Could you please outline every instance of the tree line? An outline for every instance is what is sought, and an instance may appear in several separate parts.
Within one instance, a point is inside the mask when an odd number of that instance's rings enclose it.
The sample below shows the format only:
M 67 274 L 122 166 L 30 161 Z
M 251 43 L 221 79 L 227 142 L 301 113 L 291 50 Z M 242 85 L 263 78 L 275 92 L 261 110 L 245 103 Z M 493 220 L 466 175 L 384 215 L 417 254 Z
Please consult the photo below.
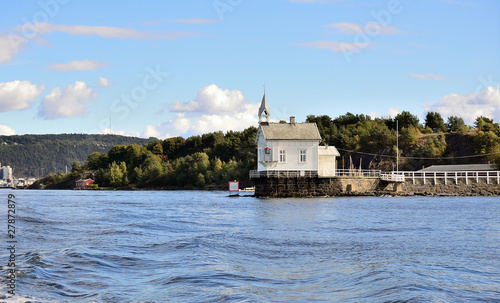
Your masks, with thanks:
M 135 138 L 116 135 L 63 134 L 49 134 L 47 135 L 24 135 L 0 136 L 0 161 L 1 165 L 7 165 L 13 168 L 15 177 L 40 177 L 48 174 L 71 169 L 73 161 L 85 162 L 89 154 L 93 152 L 108 152 L 113 146 L 122 144 L 129 145 L 133 143 L 143 145 L 149 143 L 152 139 Z
M 88 156 L 87 161 L 82 165 L 76 162 L 73 166 L 73 171 L 90 171 L 94 172 L 95 181 L 101 186 L 108 187 L 121 187 L 133 185 L 139 187 L 159 187 L 174 188 L 214 186 L 224 184 L 231 180 L 248 181 L 248 172 L 256 166 L 255 150 L 256 146 L 255 139 L 257 128 L 249 127 L 243 131 L 215 132 L 186 138 L 180 137 L 169 138 L 164 140 L 154 140 L 142 147 L 138 144 L 113 146 L 107 153 L 94 152 Z
M 307 122 L 316 122 L 322 138 L 322 144 L 334 145 L 342 149 L 341 153 L 355 159 L 356 164 L 362 160 L 370 160 L 362 167 L 389 170 L 394 163 L 394 159 L 398 151 L 401 158 L 402 170 L 417 170 L 424 166 L 439 164 L 458 164 L 494 162 L 499 166 L 500 162 L 499 155 L 494 153 L 500 153 L 500 125 L 489 118 L 481 116 L 476 118 L 474 125 L 467 125 L 461 117 L 451 116 L 445 121 L 438 112 L 428 112 L 423 122 L 417 117 L 406 110 L 392 118 L 372 118 L 366 115 L 356 115 L 349 113 L 332 119 L 328 115 L 317 116 L 311 115 L 307 117 Z M 476 155 L 493 154 L 489 156 L 480 157 L 462 158 L 465 156 Z M 399 145 L 399 150 L 395 147 Z
M 316 123 L 322 138 L 322 145 L 332 145 L 337 147 L 342 155 L 337 166 L 347 168 L 349 161 L 366 169 L 392 170 L 394 167 L 397 151 L 401 157 L 400 170 L 417 170 L 424 166 L 443 164 L 485 163 L 494 160 L 500 167 L 500 129 L 498 124 L 486 117 L 478 117 L 473 125 L 466 125 L 461 117 L 452 116 L 445 121 L 439 113 L 429 112 L 422 123 L 416 115 L 404 111 L 393 118 L 372 118 L 366 115 L 355 115 L 351 113 L 332 118 L 327 115 L 316 116 L 308 115 L 306 121 Z M 120 144 L 114 146 L 106 152 L 92 152 L 84 162 L 73 161 L 71 177 L 60 173 L 49 176 L 45 183 L 68 182 L 68 178 L 92 176 L 100 187 L 122 187 L 133 186 L 141 188 L 205 188 L 211 186 L 226 186 L 229 180 L 241 180 L 244 184 L 248 182 L 249 170 L 256 169 L 256 138 L 257 128 L 252 126 L 242 131 L 214 132 L 187 138 L 175 137 L 163 140 L 151 139 L 146 145 L 132 144 Z M 463 158 L 473 154 L 486 156 L 474 158 Z

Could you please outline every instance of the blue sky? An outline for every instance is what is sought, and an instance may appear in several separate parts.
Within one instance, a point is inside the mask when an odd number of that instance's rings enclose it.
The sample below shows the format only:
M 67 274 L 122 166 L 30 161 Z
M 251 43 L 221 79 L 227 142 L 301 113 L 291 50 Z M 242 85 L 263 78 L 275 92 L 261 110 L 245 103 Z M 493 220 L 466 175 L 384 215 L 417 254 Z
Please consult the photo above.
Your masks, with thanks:
M 336 117 L 347 112 L 377 116 L 392 116 L 406 109 L 422 118 L 427 111 L 438 111 L 445 117 L 452 115 L 461 116 L 470 124 L 478 114 L 500 120 L 500 2 L 493 0 L 476 1 L 466 0 L 379 0 L 237 0 L 145 1 L 139 2 L 103 1 L 49 0 L 14 2 L 1 0 L 0 25 L 0 134 L 91 133 L 113 133 L 145 137 L 187 136 L 218 130 L 240 130 L 257 123 L 256 115 L 265 85 L 272 118 L 279 120 L 294 115 L 303 122 L 308 114 Z

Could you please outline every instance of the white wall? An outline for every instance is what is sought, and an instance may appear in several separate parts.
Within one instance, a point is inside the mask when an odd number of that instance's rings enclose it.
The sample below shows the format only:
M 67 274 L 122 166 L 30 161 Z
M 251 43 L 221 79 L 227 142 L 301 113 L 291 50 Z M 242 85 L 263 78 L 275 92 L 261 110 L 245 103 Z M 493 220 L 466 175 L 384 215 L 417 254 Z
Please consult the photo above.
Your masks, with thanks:
M 318 172 L 319 176 L 329 177 L 334 176 L 335 176 L 336 164 L 336 158 L 335 156 L 331 156 L 321 155 L 323 156 L 319 156 L 319 170 Z
M 265 140 L 262 134 L 258 139 L 258 171 L 269 170 L 318 170 L 319 157 L 318 154 L 318 140 L 300 140 L 295 141 L 291 140 Z M 267 147 L 271 148 L 271 157 L 273 162 L 265 165 L 260 162 L 265 157 L 264 150 Z M 286 150 L 286 163 L 280 163 L 279 161 L 279 150 Z M 306 150 L 306 163 L 301 163 L 299 162 L 300 150 Z
M 2 177 L 4 180 L 11 179 L 11 181 L 13 177 L 12 174 L 12 168 L 9 166 L 4 166 L 0 168 L 2 171 Z

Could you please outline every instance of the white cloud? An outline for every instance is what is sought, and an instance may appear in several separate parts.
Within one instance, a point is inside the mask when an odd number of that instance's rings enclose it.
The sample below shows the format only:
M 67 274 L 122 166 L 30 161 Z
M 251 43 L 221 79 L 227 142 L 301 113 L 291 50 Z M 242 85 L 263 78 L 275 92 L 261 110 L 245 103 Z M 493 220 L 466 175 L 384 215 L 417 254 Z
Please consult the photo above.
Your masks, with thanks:
M 163 20 L 153 20 L 147 21 L 142 24 L 147 25 L 156 25 L 168 23 L 177 23 L 198 24 L 207 24 L 218 23 L 221 21 L 219 20 L 212 19 L 194 18 L 187 18 L 183 19 Z
M 445 77 L 440 75 L 430 73 L 426 74 L 422 74 L 410 73 L 410 76 L 422 80 L 431 80 L 442 81 L 449 80 Z
M 142 137 L 148 138 L 153 137 L 159 138 L 162 137 L 161 133 L 157 130 L 155 126 L 151 125 L 147 125 L 145 129 L 142 134 Z
M 317 42 L 303 43 L 298 46 L 306 46 L 315 48 L 320 49 L 325 49 L 330 50 L 336 53 L 349 52 L 349 51 L 358 50 L 374 46 L 376 45 L 376 43 L 366 42 L 356 42 L 348 43 L 350 42 L 327 41 L 315 41 Z
M 425 110 L 437 112 L 446 117 L 453 116 L 458 116 L 463 118 L 466 123 L 471 123 L 479 116 L 485 116 L 496 120 L 500 120 L 500 92 L 498 87 L 489 86 L 481 92 L 464 95 L 465 94 L 451 94 L 444 97 L 437 102 L 425 105 L 424 106 Z
M 199 90 L 196 99 L 185 103 L 177 102 L 171 107 L 171 111 L 177 112 L 176 117 L 172 120 L 154 125 L 148 125 L 142 133 L 142 137 L 151 137 L 165 138 L 177 136 L 182 136 L 194 134 L 200 134 L 217 131 L 227 131 L 231 130 L 240 131 L 252 125 L 256 125 L 258 121 L 257 116 L 258 110 L 260 103 L 249 103 L 245 100 L 242 91 L 222 89 L 213 84 Z
M 13 59 L 21 50 L 24 46 L 24 44 L 17 38 L 13 35 L 9 35 L 1 34 L 0 32 L 0 64 L 6 63 L 7 62 Z
M 116 27 L 102 26 L 96 26 L 76 25 L 72 26 L 56 24 L 43 23 L 39 23 L 34 25 L 28 23 L 17 28 L 18 31 L 26 30 L 25 27 L 34 27 L 37 32 L 41 34 L 46 34 L 54 32 L 63 32 L 72 35 L 82 35 L 84 36 L 95 35 L 105 38 L 134 39 L 139 40 L 164 40 L 162 39 L 170 40 L 197 35 L 189 32 L 166 32 L 158 33 L 160 32 L 142 31 L 133 29 Z
M 171 108 L 172 111 L 177 112 L 183 112 L 185 111 L 190 112 L 199 110 L 200 106 L 200 103 L 192 100 L 186 103 L 182 103 L 179 101 L 174 102 L 174 103 Z
M 83 61 L 74 61 L 67 63 L 57 63 L 47 66 L 48 70 L 49 69 L 66 72 L 71 71 L 83 71 L 96 70 L 109 65 L 109 63 L 94 61 L 96 60 L 85 60 Z
M 92 89 L 87 87 L 85 82 L 81 81 L 76 81 L 74 85 L 69 85 L 62 90 L 58 87 L 51 90 L 50 94 L 45 96 L 41 104 L 40 105 L 38 115 L 45 119 L 54 119 L 67 117 L 86 116 L 86 104 L 88 101 L 96 98 L 97 94 L 92 91 Z
M 363 26 L 359 24 L 349 23 L 335 23 L 327 25 L 328 26 L 336 29 L 340 32 L 345 34 L 356 35 L 362 33 L 367 33 L 371 35 L 392 35 L 400 33 L 400 30 L 394 27 L 385 25 L 375 22 L 370 22 Z
M 256 125 L 258 120 L 254 117 L 258 112 L 259 104 L 245 104 L 241 112 L 236 112 L 232 114 L 227 114 L 219 115 L 215 114 L 209 115 L 203 115 L 193 123 L 192 130 L 196 133 L 200 134 L 204 133 L 217 131 L 242 130 L 252 125 Z
M 65 25 L 45 23 L 27 23 L 22 25 L 12 28 L 12 33 L 6 34 L 0 33 L 0 64 L 11 61 L 26 45 L 30 41 L 44 41 L 46 40 L 39 36 L 56 32 L 62 32 L 72 35 L 85 36 L 96 35 L 105 38 L 132 39 L 141 40 L 171 40 L 189 37 L 200 36 L 201 34 L 193 32 L 165 32 L 143 31 L 134 29 L 126 28 L 103 26 L 71 25 Z M 181 19 L 177 22 L 192 23 L 209 23 L 209 19 Z
M 5 125 L 0 124 L 0 135 L 9 136 L 15 135 L 15 130 Z
M 178 19 L 172 20 L 169 22 L 178 23 L 182 23 L 199 24 L 205 24 L 218 23 L 221 21 L 219 20 L 211 19 L 193 18 L 187 18 L 185 19 Z
M 345 0 L 289 0 L 290 2 L 295 3 L 317 3 L 326 4 L 330 3 L 341 2 Z
M 178 101 L 173 104 L 171 110 L 177 112 L 192 112 L 194 111 L 208 113 L 234 112 L 240 109 L 245 100 L 242 92 L 235 90 L 231 91 L 227 89 L 224 90 L 213 84 L 200 89 L 198 92 L 197 98 L 186 103 L 182 103 Z
M 177 113 L 174 119 L 166 122 L 159 123 L 156 125 L 147 125 L 145 129 L 142 134 L 142 136 L 147 138 L 152 137 L 163 138 L 161 139 L 172 137 L 180 136 L 186 133 L 190 130 L 192 123 L 190 119 L 186 117 L 185 113 Z
M 400 112 L 400 111 L 399 107 L 393 107 L 389 108 L 389 109 L 386 115 L 386 116 L 391 117 L 396 117 Z
M 45 87 L 43 84 L 39 86 L 33 84 L 29 81 L 23 81 L 15 80 L 15 81 L 0 83 L 0 112 L 3 112 L 13 110 L 19 110 L 28 108 L 32 105 L 28 102 L 32 100 L 40 94 L 41 94 Z
M 99 85 L 105 87 L 110 87 L 114 84 L 108 79 L 103 77 L 99 77 Z
M 97 134 L 109 134 L 125 136 L 134 137 L 140 137 L 140 133 L 138 132 L 128 132 L 121 130 L 112 130 L 108 128 L 106 128 L 102 130 Z

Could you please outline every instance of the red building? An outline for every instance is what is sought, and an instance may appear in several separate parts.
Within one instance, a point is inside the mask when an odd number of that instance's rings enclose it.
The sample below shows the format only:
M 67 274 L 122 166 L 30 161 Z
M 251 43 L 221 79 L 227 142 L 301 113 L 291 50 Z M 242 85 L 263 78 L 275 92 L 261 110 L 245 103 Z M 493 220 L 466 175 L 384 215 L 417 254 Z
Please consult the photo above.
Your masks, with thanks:
M 79 189 L 90 187 L 88 186 L 95 183 L 94 182 L 92 179 L 87 179 L 85 180 L 81 179 L 77 181 L 76 182 L 76 188 Z

